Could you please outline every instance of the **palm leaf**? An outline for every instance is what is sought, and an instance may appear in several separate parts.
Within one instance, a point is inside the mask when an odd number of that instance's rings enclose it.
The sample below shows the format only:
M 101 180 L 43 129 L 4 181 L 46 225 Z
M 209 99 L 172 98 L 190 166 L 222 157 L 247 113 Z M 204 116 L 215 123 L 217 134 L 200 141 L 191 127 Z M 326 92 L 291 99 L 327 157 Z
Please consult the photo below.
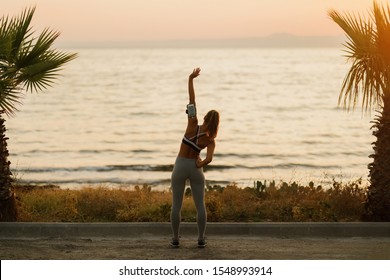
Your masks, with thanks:
M 35 43 L 32 41 L 26 43 L 24 47 L 20 51 L 15 64 L 18 68 L 22 68 L 40 61 L 45 52 L 49 50 L 53 43 L 61 33 L 57 32 L 51 31 L 49 29 L 45 29 L 36 41 Z
M 9 79 L 5 79 L 1 78 L 0 81 L 0 106 L 1 110 L 5 112 L 8 116 L 12 116 L 17 109 L 17 105 L 20 105 L 23 94 L 21 90 L 15 86 L 15 84 L 13 80 Z
M 7 48 L 3 48 L 1 51 L 7 54 L 7 59 L 10 59 L 16 56 L 17 53 L 25 42 L 28 41 L 32 34 L 31 31 L 30 24 L 35 11 L 35 8 L 36 7 L 24 10 L 20 17 L 16 18 L 2 17 L 0 20 L 0 38 L 5 40 L 3 42 L 7 41 Z
M 0 21 L 0 63 L 2 63 L 3 64 L 8 58 L 12 48 L 12 42 L 10 39 L 10 38 L 9 34 L 7 30 L 8 22 L 8 18 L 1 18 Z
M 62 70 L 61 66 L 77 57 L 76 54 L 69 54 L 61 52 L 47 51 L 34 61 L 36 62 L 21 69 L 18 79 L 20 83 L 24 83 L 28 91 L 40 91 L 45 89 L 53 84 L 58 76 L 58 72 Z
M 376 33 L 377 31 L 377 39 L 376 43 L 377 45 L 378 51 L 383 57 L 386 62 L 387 67 L 386 71 L 389 76 L 390 58 L 390 7 L 387 3 L 387 9 L 384 7 L 381 8 L 376 2 L 374 2 L 373 15 L 374 20 L 377 28 Z M 387 78 L 390 78 L 388 75 Z
M 360 93 L 362 93 L 362 109 L 370 110 L 371 106 L 381 104 L 385 85 L 386 84 L 383 79 L 386 68 L 386 64 L 382 56 L 378 50 L 378 34 L 375 29 L 372 22 L 361 17 L 348 14 L 343 15 L 333 10 L 328 14 L 344 31 L 348 40 L 344 45 L 346 49 L 347 58 L 352 61 L 352 67 L 345 77 L 339 97 L 339 103 L 346 109 L 354 108 L 359 101 Z
M 41 91 L 52 85 L 56 79 L 61 68 L 64 64 L 76 58 L 78 54 L 70 54 L 53 50 L 52 49 L 53 44 L 60 34 L 47 28 L 35 39 L 30 27 L 32 18 L 35 12 L 35 8 L 26 9 L 18 18 L 1 17 L 0 22 L 0 108 L 5 111 L 8 115 L 12 115 L 16 110 L 17 105 L 20 105 L 24 90 L 33 91 Z
M 33 16 L 35 12 L 35 7 L 25 10 L 19 18 L 14 20 L 12 25 L 13 29 L 12 51 L 12 55 L 15 56 L 23 45 L 31 36 L 32 35 L 30 26 Z

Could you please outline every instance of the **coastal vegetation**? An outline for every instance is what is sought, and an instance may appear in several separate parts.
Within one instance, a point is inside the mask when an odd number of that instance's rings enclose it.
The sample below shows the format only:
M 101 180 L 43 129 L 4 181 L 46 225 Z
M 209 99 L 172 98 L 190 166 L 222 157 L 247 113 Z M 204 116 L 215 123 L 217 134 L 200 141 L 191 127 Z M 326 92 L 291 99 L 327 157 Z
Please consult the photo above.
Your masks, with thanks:
M 236 184 L 207 186 L 205 201 L 209 222 L 360 222 L 365 212 L 364 205 L 367 195 L 367 189 L 363 181 L 359 179 L 348 183 L 333 181 L 331 187 L 325 187 L 312 183 L 307 184 L 281 182 L 277 184 L 273 182 L 255 182 L 253 187 L 241 187 Z M 171 194 L 170 190 L 163 191 L 155 190 L 150 186 L 144 186 L 109 188 L 105 186 L 95 187 L 86 187 L 78 189 L 62 189 L 57 186 L 24 186 L 20 185 L 16 187 L 19 222 L 170 222 Z M 192 198 L 190 188 L 185 193 L 181 219 L 185 222 L 196 222 L 196 211 Z
M 355 107 L 360 98 L 362 99 L 362 109 L 368 111 L 372 108 L 377 109 L 377 115 L 372 123 L 373 134 L 377 140 L 372 143 L 374 152 L 370 157 L 374 160 L 369 166 L 369 175 L 370 183 L 366 205 L 366 219 L 374 221 L 390 221 L 390 105 L 390 8 L 389 4 L 381 6 L 374 0 L 372 13 L 368 19 L 358 15 L 346 13 L 342 14 L 331 9 L 329 16 L 343 29 L 347 37 L 346 47 L 346 57 L 353 63 L 344 80 L 339 99 L 339 103 L 348 109 Z
M 14 115 L 24 96 L 26 91 L 35 92 L 40 92 L 53 84 L 57 77 L 59 71 L 64 64 L 76 58 L 76 54 L 70 54 L 58 51 L 53 48 L 53 44 L 61 33 L 45 28 L 37 38 L 31 28 L 31 22 L 36 8 L 25 9 L 20 16 L 11 18 L 7 16 L 0 17 L 0 222 L 9 221 L 15 221 L 17 218 L 17 210 L 15 202 L 15 197 L 11 187 L 12 183 L 12 174 L 10 170 L 10 162 L 8 159 L 9 152 L 7 146 L 7 141 L 4 114 L 10 117 Z

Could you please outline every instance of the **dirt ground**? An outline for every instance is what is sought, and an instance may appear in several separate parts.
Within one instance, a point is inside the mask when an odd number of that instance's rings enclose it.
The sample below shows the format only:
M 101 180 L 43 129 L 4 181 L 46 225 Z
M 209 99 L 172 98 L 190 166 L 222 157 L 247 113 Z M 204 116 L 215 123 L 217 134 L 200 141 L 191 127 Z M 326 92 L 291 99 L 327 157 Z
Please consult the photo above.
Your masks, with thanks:
M 239 236 L 235 238 L 231 236 L 227 238 L 216 236 L 208 239 L 208 246 L 203 249 L 196 248 L 196 240 L 184 237 L 181 241 L 181 247 L 177 249 L 169 248 L 169 238 L 157 237 L 118 239 L 28 239 L 0 239 L 0 259 L 5 260 L 99 260 L 149 260 L 153 259 L 164 260 L 178 259 L 191 260 L 231 260 L 261 259 L 272 260 L 332 260 L 336 259 L 345 260 L 390 260 L 390 238 L 312 238 L 281 238 L 261 237 L 251 238 Z

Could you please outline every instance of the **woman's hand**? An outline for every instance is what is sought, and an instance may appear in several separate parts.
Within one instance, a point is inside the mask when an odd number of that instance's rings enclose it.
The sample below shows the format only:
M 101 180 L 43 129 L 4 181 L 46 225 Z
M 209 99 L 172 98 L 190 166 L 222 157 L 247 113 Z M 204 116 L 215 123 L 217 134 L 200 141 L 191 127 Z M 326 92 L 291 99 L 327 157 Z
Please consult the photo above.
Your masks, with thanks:
M 192 79 L 197 78 L 195 77 L 199 76 L 201 70 L 198 66 L 198 68 L 194 69 L 192 73 L 190 74 L 189 78 Z
M 199 168 L 203 167 L 201 158 L 199 157 L 198 156 L 196 163 L 196 167 Z

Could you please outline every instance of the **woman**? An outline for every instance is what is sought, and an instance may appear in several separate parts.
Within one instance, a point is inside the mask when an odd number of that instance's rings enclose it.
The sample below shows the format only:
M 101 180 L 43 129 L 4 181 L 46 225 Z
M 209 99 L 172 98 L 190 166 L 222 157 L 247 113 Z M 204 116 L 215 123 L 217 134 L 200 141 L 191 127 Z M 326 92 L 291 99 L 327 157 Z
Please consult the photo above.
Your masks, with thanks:
M 200 69 L 196 68 L 189 76 L 188 84 L 189 100 L 189 104 L 187 105 L 188 123 L 173 170 L 172 177 L 172 193 L 173 197 L 171 215 L 171 221 L 173 236 L 171 246 L 177 248 L 179 247 L 179 229 L 181 218 L 181 210 L 186 182 L 187 178 L 190 182 L 192 194 L 197 211 L 198 239 L 198 247 L 203 248 L 206 246 L 205 235 L 207 216 L 204 198 L 205 190 L 205 178 L 203 172 L 203 167 L 210 163 L 212 160 L 216 144 L 215 139 L 217 135 L 219 122 L 219 113 L 214 110 L 209 111 L 204 118 L 203 125 L 198 125 L 198 121 L 196 113 L 195 94 L 193 81 L 200 73 Z M 205 159 L 201 160 L 200 155 L 200 151 L 207 147 L 207 151 Z

